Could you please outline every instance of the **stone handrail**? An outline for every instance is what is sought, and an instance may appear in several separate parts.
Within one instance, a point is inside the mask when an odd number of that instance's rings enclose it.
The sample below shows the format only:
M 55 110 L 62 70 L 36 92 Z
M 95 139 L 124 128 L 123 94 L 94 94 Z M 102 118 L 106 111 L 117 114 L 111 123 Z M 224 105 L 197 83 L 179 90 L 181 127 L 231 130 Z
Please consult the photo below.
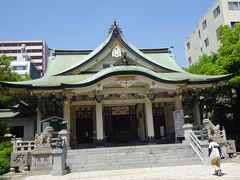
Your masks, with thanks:
M 29 152 L 33 150 L 34 150 L 35 142 L 36 141 L 12 141 L 13 145 L 13 152 L 24 152 L 22 151 L 26 152 Z
M 189 134 L 190 138 L 190 143 L 189 141 L 191 148 L 192 146 L 193 151 L 194 150 L 201 160 L 202 162 L 203 160 L 203 154 L 201 144 L 198 138 L 194 133 L 192 130 Z
M 13 147 L 13 152 L 30 152 L 34 150 L 35 146 L 35 141 L 24 141 L 20 140 L 16 141 L 14 140 L 12 141 Z M 53 145 L 54 147 L 56 143 L 56 139 L 58 138 L 51 138 L 51 146 Z
M 225 129 L 223 126 L 221 131 L 220 129 L 220 137 L 224 140 L 226 140 L 226 134 Z M 200 130 L 194 130 L 193 132 L 196 137 L 200 140 L 201 140 L 201 135 L 202 131 Z

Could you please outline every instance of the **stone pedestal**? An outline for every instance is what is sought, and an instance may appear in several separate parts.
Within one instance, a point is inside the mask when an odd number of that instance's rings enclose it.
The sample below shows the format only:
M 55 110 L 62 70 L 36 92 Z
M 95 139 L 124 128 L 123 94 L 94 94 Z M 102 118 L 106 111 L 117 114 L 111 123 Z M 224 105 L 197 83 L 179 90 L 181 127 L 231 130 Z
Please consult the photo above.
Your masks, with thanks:
M 57 148 L 58 149 L 53 149 L 52 151 L 53 163 L 52 170 L 51 172 L 52 176 L 61 176 L 67 174 L 66 165 L 66 154 L 65 150 Z
M 201 141 L 201 145 L 203 158 L 202 164 L 204 165 L 208 165 L 207 166 L 211 164 L 210 161 L 210 157 L 208 157 L 208 148 L 209 144 L 207 140 L 203 140 L 205 141 Z
M 52 169 L 52 148 L 48 147 L 43 147 L 39 148 L 35 148 L 34 152 L 33 150 L 32 153 L 32 158 L 31 169 L 30 173 L 31 175 L 35 175 L 50 174 Z
M 31 165 L 31 153 L 29 152 L 14 152 L 12 153 L 11 154 L 11 164 L 10 164 L 12 171 L 15 171 L 19 169 L 20 170 L 26 170 L 28 171 Z
M 67 150 L 71 149 L 70 146 L 70 132 L 68 130 L 64 129 L 62 129 L 58 134 L 63 140 L 63 148 L 66 148 Z
M 184 124 L 182 128 L 183 128 L 185 140 L 184 139 L 183 143 L 190 143 L 190 132 L 192 132 L 193 126 L 192 124 Z

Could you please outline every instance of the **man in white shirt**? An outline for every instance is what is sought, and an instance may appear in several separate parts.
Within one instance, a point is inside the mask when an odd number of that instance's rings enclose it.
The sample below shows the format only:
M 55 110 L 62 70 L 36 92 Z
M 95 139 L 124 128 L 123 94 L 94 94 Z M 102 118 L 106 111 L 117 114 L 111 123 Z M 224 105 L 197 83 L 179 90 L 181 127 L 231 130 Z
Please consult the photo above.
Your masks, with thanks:
M 222 153 L 220 145 L 212 140 L 213 139 L 209 139 L 209 145 L 208 149 L 209 155 L 211 159 L 211 163 L 213 167 L 215 170 L 215 174 L 219 176 L 221 175 L 220 162 L 221 164 L 221 158 L 225 158 L 224 157 Z

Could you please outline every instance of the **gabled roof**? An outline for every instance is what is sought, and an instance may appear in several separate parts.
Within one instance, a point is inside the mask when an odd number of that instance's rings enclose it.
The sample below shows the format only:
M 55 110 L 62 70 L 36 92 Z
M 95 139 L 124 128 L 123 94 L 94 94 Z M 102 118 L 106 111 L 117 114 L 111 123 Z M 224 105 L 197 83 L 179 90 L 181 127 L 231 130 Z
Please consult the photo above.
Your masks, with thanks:
M 15 82 L 0 82 L 3 86 L 16 88 L 37 89 L 60 89 L 76 87 L 82 87 L 91 85 L 111 76 L 124 75 L 135 75 L 144 76 L 158 82 L 162 82 L 168 84 L 208 84 L 224 80 L 225 80 L 231 75 L 214 75 L 216 76 L 198 75 L 192 74 L 185 71 L 177 65 L 168 48 L 154 49 L 138 49 L 126 41 L 122 34 L 121 30 L 115 22 L 114 22 L 105 41 L 100 46 L 94 50 L 56 50 L 55 52 L 56 56 L 49 57 L 49 64 L 45 75 L 41 78 L 29 81 Z M 92 73 L 87 71 L 84 73 L 72 73 L 77 70 L 78 70 L 85 65 L 95 60 L 115 41 L 117 41 L 127 50 L 141 61 L 145 61 L 145 64 L 149 64 L 157 69 L 161 69 L 163 71 L 156 71 L 152 68 L 150 69 L 146 67 L 135 65 L 123 65 L 111 67 Z
M 170 58 L 165 62 L 158 61 L 154 59 L 150 56 L 145 55 L 143 52 L 151 52 L 153 53 L 157 51 L 144 50 L 140 51 L 140 50 L 136 48 L 127 41 L 124 37 L 121 30 L 118 26 L 115 20 L 112 26 L 109 31 L 109 34 L 104 42 L 97 48 L 87 55 L 77 63 L 57 74 L 57 75 L 61 75 L 68 74 L 83 66 L 99 56 L 104 50 L 108 48 L 110 44 L 116 40 L 128 50 L 137 57 L 141 60 L 146 62 L 150 64 L 167 72 L 178 72 L 183 70 L 178 66 L 173 58 L 170 61 Z M 170 55 L 169 50 L 165 47 L 164 51 L 168 56 Z M 68 51 L 68 52 L 75 53 L 78 51 Z M 60 51 L 56 51 L 61 54 L 61 49 Z M 85 51 L 88 52 L 90 51 Z
M 157 73 L 149 69 L 139 66 L 116 66 L 114 67 L 110 67 L 103 70 L 95 74 L 90 74 L 70 75 L 46 76 L 42 78 L 34 80 L 29 81 L 13 82 L 1 82 L 4 86 L 11 87 L 19 88 L 38 89 L 60 89 L 76 87 L 82 87 L 91 85 L 100 81 L 103 79 L 113 76 L 120 75 L 138 75 L 142 76 L 147 77 L 158 82 L 169 84 L 199 84 L 206 83 L 204 84 L 219 82 L 217 81 L 226 80 L 230 75 L 200 75 L 192 74 L 185 72 Z

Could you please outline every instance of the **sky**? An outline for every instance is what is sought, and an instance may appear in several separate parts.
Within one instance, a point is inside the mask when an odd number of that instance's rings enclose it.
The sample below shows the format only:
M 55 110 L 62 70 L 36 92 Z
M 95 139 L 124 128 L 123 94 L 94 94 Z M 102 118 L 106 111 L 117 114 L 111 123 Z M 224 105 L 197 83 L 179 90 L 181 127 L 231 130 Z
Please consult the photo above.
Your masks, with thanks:
M 94 49 L 100 45 L 107 37 L 109 29 L 115 18 L 121 29 L 126 39 L 137 48 L 161 48 L 175 46 L 172 50 L 176 58 L 177 63 L 182 67 L 187 67 L 185 56 L 184 45 L 185 39 L 194 31 L 199 21 L 214 3 L 216 0 L 123 0 L 114 1 L 112 0 L 22 0 L 2 0 L 0 3 L 0 40 L 42 40 L 46 41 L 49 47 L 55 49 Z

